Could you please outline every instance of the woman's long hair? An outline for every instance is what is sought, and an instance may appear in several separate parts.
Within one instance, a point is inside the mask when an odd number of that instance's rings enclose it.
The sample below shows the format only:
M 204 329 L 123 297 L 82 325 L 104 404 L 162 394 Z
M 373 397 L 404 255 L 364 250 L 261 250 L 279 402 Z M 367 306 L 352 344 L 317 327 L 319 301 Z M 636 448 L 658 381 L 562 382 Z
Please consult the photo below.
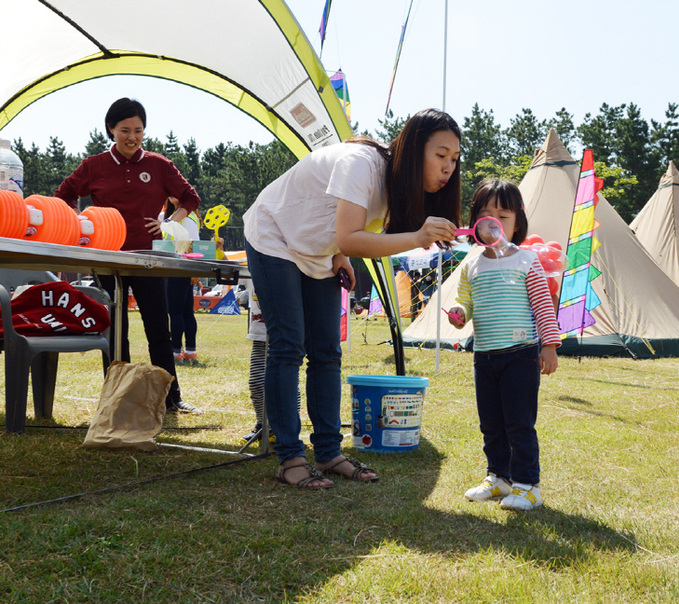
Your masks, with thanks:
M 425 193 L 423 174 L 425 145 L 434 133 L 440 131 L 451 131 L 461 140 L 461 131 L 455 120 L 445 112 L 433 109 L 426 109 L 415 114 L 407 122 L 401 132 L 387 148 L 383 145 L 366 137 L 357 137 L 348 142 L 367 144 L 377 149 L 387 161 L 386 176 L 386 190 L 388 207 L 387 220 L 387 233 L 413 232 L 421 228 L 428 216 L 437 216 L 444 217 L 459 226 L 461 203 L 461 177 L 459 160 L 447 184 L 436 193 Z

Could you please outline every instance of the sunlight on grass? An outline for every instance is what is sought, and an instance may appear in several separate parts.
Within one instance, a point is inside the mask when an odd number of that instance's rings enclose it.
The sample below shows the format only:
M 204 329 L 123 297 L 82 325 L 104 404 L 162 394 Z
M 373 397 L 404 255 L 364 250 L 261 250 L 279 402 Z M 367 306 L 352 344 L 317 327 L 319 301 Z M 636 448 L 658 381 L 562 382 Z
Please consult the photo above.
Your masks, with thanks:
M 272 458 L 205 470 L 201 468 L 235 460 L 236 456 L 163 447 L 152 453 L 83 450 L 85 430 L 97 407 L 103 379 L 100 356 L 95 353 L 61 355 L 53 419 L 34 419 L 30 394 L 26 434 L 0 437 L 1 509 L 79 494 L 83 497 L 1 514 L 0 602 L 162 603 L 166 602 L 443 603 L 674 602 L 679 595 L 679 504 L 672 487 L 679 458 L 679 359 L 654 360 L 561 358 L 559 372 L 542 380 L 538 426 L 541 450 L 543 508 L 527 514 L 507 513 L 494 503 L 476 504 L 463 500 L 464 491 L 482 480 L 486 470 L 474 398 L 472 355 L 442 351 L 440 371 L 435 370 L 435 350 L 405 349 L 407 374 L 428 377 L 419 450 L 397 454 L 357 453 L 345 437 L 343 451 L 373 466 L 381 476 L 379 484 L 363 485 L 341 480 L 328 492 L 302 492 L 282 486 L 273 479 L 277 462 Z M 206 411 L 203 416 L 166 417 L 158 442 L 236 451 L 255 420 L 247 389 L 250 342 L 246 340 L 246 317 L 199 315 L 198 364 L 177 368 L 183 398 Z M 394 375 L 394 361 L 386 322 L 353 320 L 351 350 L 343 356 L 343 375 L 364 374 Z M 139 318 L 132 313 L 132 360 L 149 362 Z M 344 387 L 342 422 L 352 421 L 348 390 Z M 142 481 L 138 485 L 97 493 L 93 491 Z M 4 396 L 4 368 L 0 368 L 0 396 Z

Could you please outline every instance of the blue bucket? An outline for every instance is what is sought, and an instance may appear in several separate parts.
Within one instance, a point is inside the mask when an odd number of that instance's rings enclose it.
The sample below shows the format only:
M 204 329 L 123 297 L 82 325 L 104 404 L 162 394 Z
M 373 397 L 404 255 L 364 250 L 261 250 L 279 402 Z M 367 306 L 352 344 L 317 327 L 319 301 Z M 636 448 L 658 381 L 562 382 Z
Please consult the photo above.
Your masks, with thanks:
M 353 447 L 360 450 L 383 453 L 402 452 L 418 449 L 425 389 L 429 384 L 429 380 L 423 377 L 351 375 L 346 378 L 351 388 Z

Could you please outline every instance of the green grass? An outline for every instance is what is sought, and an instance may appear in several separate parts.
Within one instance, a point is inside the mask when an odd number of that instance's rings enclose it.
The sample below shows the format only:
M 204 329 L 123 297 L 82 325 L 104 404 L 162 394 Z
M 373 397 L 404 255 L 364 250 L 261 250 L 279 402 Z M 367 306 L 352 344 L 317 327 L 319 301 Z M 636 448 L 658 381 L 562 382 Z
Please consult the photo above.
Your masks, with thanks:
M 378 470 L 382 480 L 372 486 L 340 481 L 328 492 L 299 492 L 275 482 L 276 459 L 272 457 L 167 478 L 163 476 L 231 461 L 234 456 L 167 448 L 151 453 L 84 450 L 85 427 L 97 408 L 102 379 L 99 355 L 61 355 L 53 419 L 35 420 L 29 403 L 29 427 L 23 436 L 0 435 L 0 508 L 4 509 L 81 493 L 85 496 L 0 514 L 0 603 L 159 603 L 163 602 L 446 603 L 674 602 L 679 596 L 679 508 L 676 490 L 679 455 L 679 360 L 561 359 L 558 373 L 543 379 L 539 420 L 544 508 L 524 514 L 503 512 L 497 504 L 471 504 L 461 494 L 483 478 L 485 465 L 474 401 L 471 355 L 442 351 L 440 370 L 435 371 L 435 351 L 406 349 L 408 375 L 428 376 L 420 450 L 398 454 L 357 453 L 346 438 L 344 449 Z M 249 350 L 245 317 L 198 315 L 200 365 L 177 369 L 184 399 L 205 409 L 205 416 L 168 417 L 157 441 L 234 450 L 254 423 L 247 385 Z M 344 354 L 344 374 L 394 374 L 388 329 L 383 321 L 361 323 L 354 318 L 351 351 Z M 137 316 L 132 315 L 133 361 L 147 361 L 145 342 Z M 350 422 L 348 387 L 344 387 L 343 422 Z M 160 479 L 101 493 L 91 491 L 156 478 Z

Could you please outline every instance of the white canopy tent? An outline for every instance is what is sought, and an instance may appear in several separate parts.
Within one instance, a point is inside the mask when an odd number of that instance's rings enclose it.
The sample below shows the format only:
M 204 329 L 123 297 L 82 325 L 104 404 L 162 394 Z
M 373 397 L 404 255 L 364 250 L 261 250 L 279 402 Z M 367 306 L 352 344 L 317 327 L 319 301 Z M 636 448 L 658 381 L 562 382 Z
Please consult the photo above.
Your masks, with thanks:
M 600 226 L 594 233 L 601 245 L 592 257 L 592 263 L 603 273 L 591 283 L 602 304 L 591 312 L 597 323 L 584 330 L 584 337 L 568 337 L 559 351 L 563 354 L 594 356 L 628 355 L 643 358 L 679 356 L 679 289 L 638 242 L 632 231 L 602 195 L 594 215 Z M 537 233 L 546 241 L 558 241 L 566 250 L 579 174 L 579 167 L 552 129 L 541 149 L 537 151 L 530 169 L 519 186 L 525 203 L 530 233 Z M 430 304 L 404 333 L 404 344 L 411 346 L 434 346 L 436 315 L 441 310 Z M 470 351 L 473 346 L 473 320 L 461 330 L 456 329 L 445 320 L 441 332 L 441 346 Z M 460 268 L 442 286 L 442 307 L 447 308 L 453 305 Z M 462 264 L 479 252 L 478 247 L 470 253 Z
M 0 54 L 3 58 L 3 74 L 0 80 L 0 130 L 31 103 L 57 90 L 94 78 L 111 75 L 139 75 L 163 78 L 192 86 L 219 97 L 250 115 L 268 129 L 299 158 L 316 148 L 341 141 L 351 136 L 351 129 L 327 74 L 306 37 L 283 0 L 195 0 L 188 2 L 173 0 L 116 0 L 2 0 L 3 27 L 0 43 Z
M 667 170 L 660 181 L 658 189 L 630 225 L 631 229 L 648 252 L 674 282 L 679 286 L 679 171 L 671 160 Z

